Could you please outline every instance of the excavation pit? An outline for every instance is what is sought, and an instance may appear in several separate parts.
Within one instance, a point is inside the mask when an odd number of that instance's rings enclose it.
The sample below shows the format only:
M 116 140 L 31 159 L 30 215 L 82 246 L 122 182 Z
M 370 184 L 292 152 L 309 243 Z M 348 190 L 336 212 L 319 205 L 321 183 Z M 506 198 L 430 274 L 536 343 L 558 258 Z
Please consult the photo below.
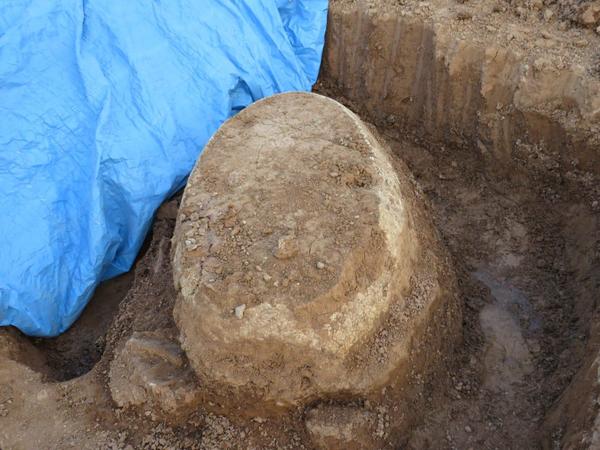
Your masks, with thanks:
M 463 340 L 460 345 L 448 338 L 448 351 L 432 352 L 427 349 L 442 348 L 443 333 L 425 333 L 408 366 L 438 368 L 428 374 L 413 373 L 402 391 L 386 387 L 369 395 L 335 394 L 281 414 L 286 408 L 263 400 L 248 406 L 249 393 L 196 376 L 183 353 L 180 367 L 166 366 L 154 346 L 138 346 L 140 338 L 168 331 L 169 342 L 179 333 L 171 315 L 176 297 L 169 254 L 178 201 L 172 199 L 156 217 L 148 252 L 136 263 L 133 285 L 113 313 L 92 303 L 77 325 L 50 347 L 31 348 L 19 334 L 0 335 L 0 447 L 5 448 L 178 448 L 307 448 L 323 446 L 382 448 L 596 448 L 598 441 L 597 377 L 599 340 L 597 296 L 600 274 L 598 260 L 600 228 L 600 159 L 600 81 L 597 61 L 600 38 L 595 30 L 563 22 L 575 15 L 582 18 L 594 1 L 523 2 L 435 0 L 420 2 L 332 0 L 321 76 L 314 90 L 337 100 L 375 126 L 396 159 L 407 164 L 422 190 L 420 201 L 429 203 L 434 222 L 453 258 L 459 282 Z M 244 300 L 223 311 L 223 317 L 238 326 L 251 316 L 252 302 Z M 277 238 L 278 264 L 289 262 L 301 249 Z M 97 338 L 104 351 L 91 359 L 82 359 L 76 343 L 94 349 Z M 200 390 L 180 391 L 180 370 L 193 377 Z M 183 411 L 170 409 L 173 394 L 190 392 Z M 331 260 L 314 261 L 314 273 L 321 276 L 333 267 Z M 262 266 L 256 281 L 276 281 Z M 108 325 L 108 333 L 94 327 L 98 322 Z M 274 414 L 270 418 L 257 413 L 266 409 Z M 249 392 L 261 397 L 266 390 Z M 228 419 L 213 412 L 228 412 Z

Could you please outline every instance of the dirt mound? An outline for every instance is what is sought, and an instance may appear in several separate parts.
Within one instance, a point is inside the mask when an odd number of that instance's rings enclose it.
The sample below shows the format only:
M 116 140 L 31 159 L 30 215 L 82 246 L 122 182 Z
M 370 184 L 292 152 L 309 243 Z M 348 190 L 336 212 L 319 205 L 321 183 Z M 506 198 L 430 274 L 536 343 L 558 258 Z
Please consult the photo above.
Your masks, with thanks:
M 333 396 L 367 396 L 391 382 L 403 384 L 412 347 L 419 345 L 427 329 L 449 344 L 459 336 L 461 319 L 456 296 L 456 280 L 408 173 L 400 164 L 395 170 L 386 151 L 356 115 L 331 99 L 313 94 L 294 93 L 275 96 L 256 103 L 225 124 L 208 144 L 185 189 L 174 238 L 174 278 L 180 293 L 176 306 L 176 319 L 181 332 L 181 342 L 204 387 L 215 391 L 220 404 L 232 400 L 231 408 L 264 414 L 266 409 L 291 406 Z M 420 363 L 414 360 L 411 369 L 420 370 Z M 441 348 L 433 346 L 427 350 L 435 354 Z

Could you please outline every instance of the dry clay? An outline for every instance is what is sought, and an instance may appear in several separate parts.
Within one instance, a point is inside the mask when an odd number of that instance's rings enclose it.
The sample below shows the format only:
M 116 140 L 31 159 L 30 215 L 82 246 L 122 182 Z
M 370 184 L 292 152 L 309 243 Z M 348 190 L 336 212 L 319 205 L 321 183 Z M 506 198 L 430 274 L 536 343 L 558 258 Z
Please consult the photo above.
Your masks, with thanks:
M 460 318 L 454 274 L 407 168 L 394 161 L 366 126 L 352 112 L 331 99 L 314 94 L 294 93 L 275 96 L 255 103 L 222 126 L 209 143 L 189 179 L 178 215 L 172 254 L 175 286 L 178 292 L 174 315 L 180 331 L 180 340 L 210 405 L 249 414 L 271 414 L 321 398 L 377 396 L 383 386 L 403 383 L 409 373 L 420 369 L 460 336 Z M 413 358 L 416 348 L 421 356 Z

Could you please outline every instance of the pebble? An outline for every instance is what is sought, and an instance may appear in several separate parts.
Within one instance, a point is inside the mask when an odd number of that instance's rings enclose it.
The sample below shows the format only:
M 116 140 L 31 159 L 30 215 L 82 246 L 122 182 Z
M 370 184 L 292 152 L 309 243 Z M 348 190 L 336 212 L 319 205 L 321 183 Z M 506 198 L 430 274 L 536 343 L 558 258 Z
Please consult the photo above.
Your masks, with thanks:
M 298 253 L 298 249 L 297 244 L 295 240 L 292 236 L 284 236 L 278 240 L 278 246 L 275 251 L 274 256 L 278 259 L 288 259 L 294 257 Z
M 472 432 L 472 428 L 468 425 L 467 424 L 464 428 L 465 432 L 470 433 Z
M 334 178 L 337 178 L 339 175 L 339 173 L 334 171 L 332 172 L 330 172 L 329 175 Z
M 234 312 L 235 316 L 239 319 L 242 319 L 244 314 L 245 308 L 246 310 L 246 306 L 247 305 L 243 304 L 236 307 L 235 306 Z
M 541 0 L 530 0 L 530 6 L 537 10 L 541 10 L 543 7 L 543 1 Z
M 473 14 L 469 11 L 463 10 L 462 11 L 458 11 L 456 14 L 456 19 L 462 21 L 466 20 L 470 20 L 473 18 Z
M 322 262 L 320 261 L 316 263 L 316 268 L 320 270 L 325 268 L 325 264 Z

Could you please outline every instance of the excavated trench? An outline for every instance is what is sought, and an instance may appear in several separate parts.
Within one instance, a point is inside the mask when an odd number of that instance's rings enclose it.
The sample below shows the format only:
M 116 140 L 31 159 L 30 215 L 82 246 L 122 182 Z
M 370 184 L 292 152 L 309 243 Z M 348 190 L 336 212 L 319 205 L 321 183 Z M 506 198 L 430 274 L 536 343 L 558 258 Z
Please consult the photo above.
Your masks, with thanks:
M 600 81 L 583 68 L 586 58 L 574 50 L 572 59 L 552 58 L 555 48 L 534 43 L 498 34 L 487 39 L 480 36 L 494 33 L 496 4 L 486 13 L 487 4 L 481 4 L 483 26 L 464 19 L 460 5 L 417 5 L 417 9 L 435 9 L 430 21 L 405 15 L 403 7 L 374 12 L 349 2 L 342 2 L 332 10 L 320 90 L 342 100 L 376 124 L 416 175 L 432 201 L 437 224 L 459 264 L 464 264 L 471 278 L 484 292 L 475 298 L 464 298 L 468 309 L 465 342 L 472 368 L 481 371 L 477 387 L 468 386 L 470 368 L 463 368 L 452 382 L 454 386 L 429 412 L 424 424 L 411 434 L 415 448 L 445 446 L 499 448 L 576 448 L 599 445 L 593 423 L 596 417 L 598 333 L 595 322 L 600 269 L 598 262 L 598 185 L 600 138 Z M 559 39 L 563 51 L 574 41 L 563 43 L 551 27 L 542 33 L 545 40 Z M 417 145 L 406 153 L 401 143 L 409 137 Z
M 571 55 L 572 60 L 555 67 L 534 48 L 519 47 L 518 36 L 505 45 L 500 36 L 492 36 L 487 21 L 483 32 L 470 20 L 455 20 L 456 6 L 426 2 L 402 7 L 388 1 L 376 6 L 346 1 L 332 2 L 323 67 L 316 91 L 343 103 L 377 128 L 399 159 L 406 163 L 429 199 L 435 223 L 457 266 L 464 303 L 464 341 L 449 370 L 423 381 L 424 391 L 417 403 L 423 411 L 409 421 L 401 412 L 389 413 L 388 421 L 407 420 L 410 426 L 388 446 L 394 448 L 591 448 L 598 443 L 598 352 L 600 345 L 597 312 L 600 277 L 600 157 L 600 80 L 585 69 L 586 52 Z M 48 380 L 63 381 L 105 370 L 119 341 L 133 332 L 173 327 L 171 312 L 175 296 L 168 255 L 178 202 L 177 198 L 165 204 L 158 215 L 146 252 L 132 272 L 102 285 L 76 325 L 58 339 L 34 341 L 49 365 Z M 303 442 L 302 425 L 289 419 L 290 435 Z M 174 445 L 178 442 L 178 432 L 163 438 Z M 561 52 L 567 53 L 569 43 L 558 40 Z M 545 47 L 541 54 L 552 54 L 557 49 Z

